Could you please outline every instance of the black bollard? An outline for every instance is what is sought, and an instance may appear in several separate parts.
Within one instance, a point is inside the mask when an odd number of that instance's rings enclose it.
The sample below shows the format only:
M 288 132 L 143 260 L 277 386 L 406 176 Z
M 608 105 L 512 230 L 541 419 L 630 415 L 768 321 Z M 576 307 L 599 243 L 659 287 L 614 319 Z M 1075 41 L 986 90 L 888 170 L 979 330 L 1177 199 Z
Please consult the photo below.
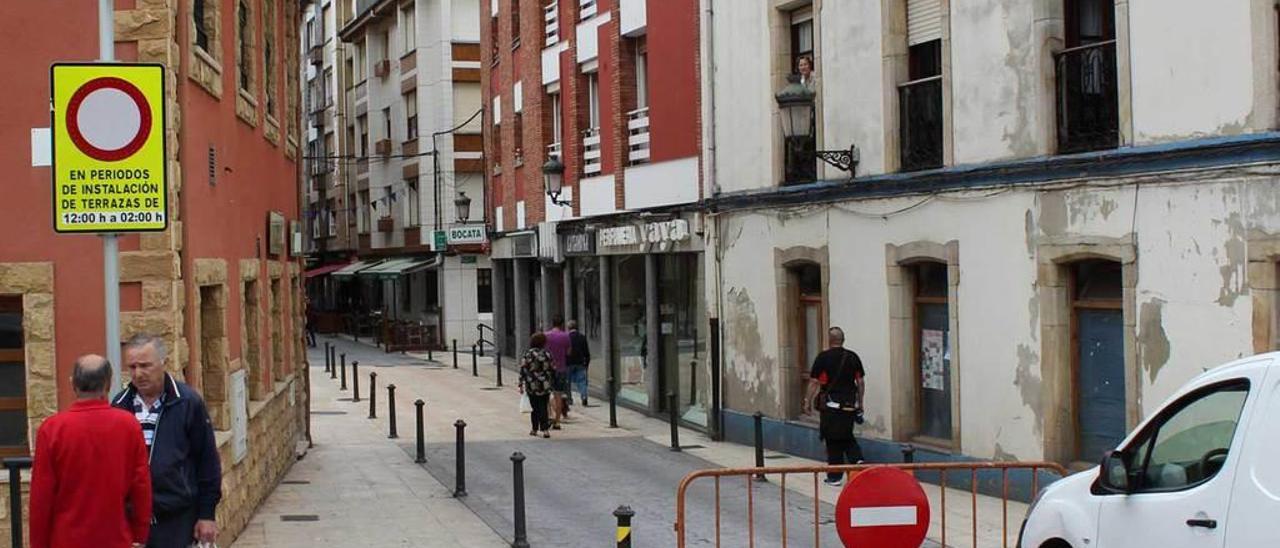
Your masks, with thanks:
M 456 369 L 458 368 L 457 340 L 452 338 L 452 348 L 453 368 Z
M 327 374 L 331 369 L 331 364 L 330 357 L 331 343 L 327 341 L 325 342 L 324 355 L 325 368 L 324 370 Z
M 753 414 L 754 430 L 755 468 L 764 468 L 763 414 L 759 412 Z M 756 478 L 757 481 L 766 481 L 765 475 L 757 473 Z
M 425 402 L 421 399 L 417 399 L 414 403 L 416 410 L 416 447 L 417 451 L 415 461 L 415 463 L 426 463 L 425 450 L 424 415 L 424 408 Z
M 369 410 L 368 419 L 376 419 L 376 372 L 370 372 L 369 389 Z
M 346 364 L 345 353 L 340 354 L 340 376 L 341 380 L 340 385 L 340 390 L 347 390 L 347 373 Z
M 393 439 L 398 438 L 396 423 L 395 390 L 396 388 L 394 384 L 387 385 L 388 397 L 389 429 L 389 438 Z
M 352 368 L 352 376 L 353 398 L 353 402 L 360 402 L 361 400 L 358 376 L 358 361 L 353 361 Z
M 689 402 L 688 404 L 691 408 L 697 404 L 697 386 L 698 370 L 696 361 L 690 361 L 690 379 Z
M 471 348 L 471 357 L 473 373 L 473 376 L 477 376 L 478 368 L 478 362 L 477 345 L 473 344 Z
M 495 353 L 496 381 L 496 386 L 501 387 L 503 386 L 502 373 L 502 358 L 500 353 Z
M 609 404 L 610 428 L 618 428 L 617 417 L 616 398 L 617 390 L 615 385 L 617 380 L 611 376 L 607 380 L 607 389 L 609 393 Z
M 466 497 L 467 495 L 465 480 L 465 437 L 464 432 L 467 424 L 459 418 L 454 424 L 456 432 L 455 473 L 455 486 L 454 497 Z
M 336 346 L 331 349 L 331 366 L 329 371 L 330 375 L 330 379 L 337 379 L 337 350 Z
M 916 450 L 913 445 L 909 444 L 901 444 L 900 447 L 903 457 L 903 463 L 914 463 L 914 455 Z
M 671 445 L 670 450 L 674 452 L 680 452 L 681 448 L 679 442 L 678 417 L 678 404 L 677 395 L 673 392 L 667 393 L 667 402 L 669 418 Z
M 530 546 L 527 539 L 523 466 L 523 462 L 526 457 L 521 453 L 517 451 L 510 458 L 513 464 L 513 476 L 514 494 L 513 498 L 514 508 L 514 539 L 511 546 L 515 548 L 526 548 Z
M 433 347 L 429 344 L 427 348 L 428 352 L 428 361 L 434 361 L 433 354 Z
M 631 522 L 635 513 L 629 506 L 621 505 L 612 513 L 617 519 L 617 525 L 616 536 L 618 548 L 632 548 Z

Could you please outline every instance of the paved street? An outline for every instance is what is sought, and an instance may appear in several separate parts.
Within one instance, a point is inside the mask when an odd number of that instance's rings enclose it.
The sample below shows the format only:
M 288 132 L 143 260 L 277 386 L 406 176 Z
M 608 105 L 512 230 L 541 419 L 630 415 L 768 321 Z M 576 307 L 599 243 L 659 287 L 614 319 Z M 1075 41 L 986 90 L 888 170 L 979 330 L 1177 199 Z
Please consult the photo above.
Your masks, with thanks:
M 677 485 L 692 470 L 751 465 L 751 447 L 715 442 L 692 430 L 681 430 L 682 452 L 669 451 L 667 423 L 619 408 L 620 429 L 608 429 L 607 406 L 594 403 L 585 414 L 575 405 L 575 418 L 549 440 L 528 437 L 527 415 L 518 414 L 514 372 L 504 372 L 504 389 L 495 389 L 492 360 L 479 359 L 483 376 L 471 377 L 469 355 L 460 355 L 460 369 L 452 369 L 450 354 L 435 354 L 435 364 L 415 355 L 388 354 L 362 343 L 324 337 L 346 355 L 349 373 L 358 363 L 362 402 L 354 402 L 354 379 L 346 392 L 323 371 L 322 349 L 311 352 L 315 399 L 312 429 L 317 444 L 261 509 L 237 546 L 298 545 L 320 541 L 345 546 L 382 538 L 389 544 L 489 546 L 513 541 L 511 453 L 524 453 L 529 540 L 533 546 L 596 546 L 608 543 L 614 533 L 613 509 L 625 503 L 636 511 L 632 532 L 637 546 L 673 546 Z M 780 546 L 783 526 L 779 510 L 786 496 L 788 544 L 813 545 L 813 476 L 790 477 L 785 491 L 777 484 L 725 479 L 720 486 L 719 540 L 722 546 L 746 546 L 752 533 L 759 546 Z M 688 495 L 688 546 L 716 546 L 716 482 L 706 478 L 693 484 Z M 467 421 L 467 498 L 453 499 L 449 495 L 455 481 L 454 420 Z M 819 486 L 820 545 L 839 546 L 831 520 L 836 489 Z M 424 399 L 427 463 L 420 468 L 414 464 L 414 399 Z M 388 440 L 386 384 L 397 384 L 398 440 Z M 377 420 L 368 419 L 369 373 L 377 374 Z M 957 509 L 948 528 L 950 535 L 968 534 L 968 516 Z M 814 462 L 770 453 L 770 465 L 806 465 Z M 280 516 L 318 514 L 319 522 L 285 522 Z M 983 530 L 983 538 L 998 541 L 998 532 Z M 748 484 L 754 512 L 748 517 Z
M 451 495 L 451 491 L 422 471 L 378 430 L 369 425 L 365 415 L 349 408 L 351 404 L 337 400 L 347 396 L 323 374 L 323 362 L 316 353 L 312 358 L 312 428 L 314 445 L 303 459 L 296 463 L 234 544 L 235 548 L 341 546 L 500 547 L 508 544 Z

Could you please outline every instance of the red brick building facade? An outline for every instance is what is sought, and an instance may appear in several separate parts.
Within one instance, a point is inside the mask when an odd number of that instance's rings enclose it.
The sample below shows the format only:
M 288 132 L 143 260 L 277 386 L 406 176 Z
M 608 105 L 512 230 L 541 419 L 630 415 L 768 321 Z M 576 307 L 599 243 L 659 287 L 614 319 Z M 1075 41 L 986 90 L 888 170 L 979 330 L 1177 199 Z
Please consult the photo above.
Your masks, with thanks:
M 199 390 L 208 403 L 223 463 L 224 494 L 217 516 L 222 534 L 218 544 L 229 546 L 294 458 L 295 443 L 303 436 L 307 401 L 299 267 L 291 235 L 298 218 L 298 3 L 284 0 L 115 0 L 115 57 L 121 62 L 160 63 L 164 67 L 169 224 L 164 232 L 123 235 L 119 243 L 121 338 L 145 331 L 166 341 L 169 372 Z M 62 61 L 91 62 L 99 57 L 96 1 L 6 2 L 0 42 L 8 88 L 0 115 L 7 122 L 0 164 L 10 181 L 0 206 L 0 229 L 10 236 L 0 250 L 0 456 L 29 454 L 41 421 L 74 401 L 69 381 L 74 358 L 85 353 L 108 354 L 105 341 L 103 257 L 101 239 L 90 235 L 57 235 L 52 230 L 51 168 L 40 157 L 50 123 L 50 64 Z M 0 522 L 1 537 L 8 540 L 8 518 Z M 6 496 L 0 515 L 9 515 Z
M 592 388 L 601 390 L 609 369 L 620 377 L 619 396 L 639 408 L 655 412 L 665 409 L 657 394 L 673 389 L 686 395 L 680 409 L 693 424 L 706 424 L 701 397 L 708 383 L 697 381 L 705 366 L 685 358 L 705 342 L 702 305 L 701 240 L 694 231 L 702 221 L 695 208 L 701 197 L 700 131 L 699 14 L 697 0 L 558 0 L 546 2 L 488 1 L 481 8 L 482 61 L 489 210 L 496 236 L 493 243 L 495 321 L 501 349 L 518 354 L 532 331 L 548 328 L 556 315 L 575 319 L 611 363 L 610 368 L 592 368 Z M 544 169 L 562 165 L 563 190 L 553 200 L 544 185 Z M 651 349 L 646 341 L 661 341 L 661 349 Z

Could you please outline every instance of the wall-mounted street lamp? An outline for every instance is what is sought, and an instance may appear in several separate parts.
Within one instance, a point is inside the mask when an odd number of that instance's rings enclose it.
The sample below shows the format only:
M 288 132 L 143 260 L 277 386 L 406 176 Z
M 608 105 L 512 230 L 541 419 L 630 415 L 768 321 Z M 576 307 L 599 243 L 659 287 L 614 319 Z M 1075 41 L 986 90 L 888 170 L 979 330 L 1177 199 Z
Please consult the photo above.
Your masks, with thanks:
M 787 151 L 792 165 L 787 169 L 788 181 L 814 177 L 812 173 L 798 173 L 802 164 L 812 165 L 815 158 L 848 173 L 851 179 L 854 175 L 860 157 L 855 144 L 844 150 L 814 150 L 814 114 L 816 93 L 810 88 L 800 83 L 799 75 L 788 75 L 788 83 L 774 96 L 780 110 L 784 141 L 787 145 Z M 804 175 L 796 178 L 792 175 Z
M 554 205 L 561 206 L 570 206 L 572 202 L 559 200 L 563 185 L 564 164 L 560 160 L 558 156 L 551 156 L 542 167 L 544 179 L 544 189 Z
M 468 222 L 469 218 L 471 202 L 471 198 L 467 197 L 463 191 L 459 191 L 458 196 L 454 201 L 456 212 L 457 222 L 460 224 L 464 224 Z

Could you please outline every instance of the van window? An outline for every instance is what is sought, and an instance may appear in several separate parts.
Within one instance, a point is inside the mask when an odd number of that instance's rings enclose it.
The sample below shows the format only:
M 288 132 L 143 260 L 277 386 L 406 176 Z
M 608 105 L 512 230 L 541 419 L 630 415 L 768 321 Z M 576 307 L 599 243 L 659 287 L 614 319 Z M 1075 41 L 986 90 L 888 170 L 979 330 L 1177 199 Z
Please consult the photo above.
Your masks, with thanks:
M 1242 409 L 1248 394 L 1248 382 L 1220 385 L 1205 392 L 1193 395 L 1176 405 L 1174 412 L 1163 419 L 1138 446 L 1132 463 L 1143 467 L 1139 491 L 1166 491 L 1184 489 L 1204 482 L 1215 476 L 1225 463 Z

